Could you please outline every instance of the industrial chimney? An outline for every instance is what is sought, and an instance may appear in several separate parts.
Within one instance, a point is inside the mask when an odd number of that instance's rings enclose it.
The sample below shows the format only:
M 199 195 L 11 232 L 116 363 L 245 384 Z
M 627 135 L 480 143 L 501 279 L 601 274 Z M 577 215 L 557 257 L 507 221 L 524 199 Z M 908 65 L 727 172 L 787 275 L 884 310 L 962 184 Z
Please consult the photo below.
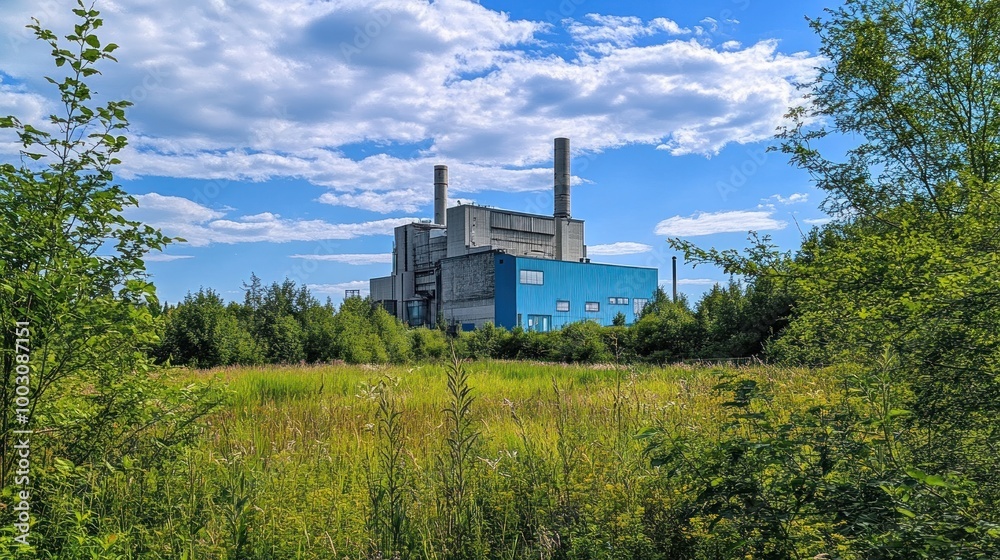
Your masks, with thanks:
M 434 170 L 434 224 L 446 225 L 447 192 L 448 184 L 448 167 L 445 165 L 435 165 Z
M 570 142 L 568 138 L 555 138 L 554 145 L 554 218 L 570 218 Z

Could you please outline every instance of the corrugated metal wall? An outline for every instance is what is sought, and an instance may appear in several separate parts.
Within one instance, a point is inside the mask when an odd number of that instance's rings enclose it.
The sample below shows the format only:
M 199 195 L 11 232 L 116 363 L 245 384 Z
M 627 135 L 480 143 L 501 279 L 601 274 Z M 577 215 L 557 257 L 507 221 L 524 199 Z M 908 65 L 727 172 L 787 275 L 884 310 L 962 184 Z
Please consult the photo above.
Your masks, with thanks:
M 658 274 L 656 269 L 620 266 L 594 263 L 582 263 L 518 257 L 516 261 L 517 274 L 511 279 L 503 280 L 516 283 L 516 310 L 522 317 L 522 325 L 528 315 L 551 315 L 553 328 L 558 328 L 566 324 L 583 320 L 595 320 L 604 325 L 610 325 L 618 311 L 625 314 L 627 323 L 633 323 L 636 319 L 633 302 L 635 298 L 650 299 L 657 286 Z M 519 283 L 521 269 L 542 271 L 544 278 L 542 285 L 528 285 Z M 569 312 L 556 312 L 556 301 L 570 301 Z M 587 312 L 584 305 L 588 302 L 599 303 L 599 312 Z M 628 304 L 609 304 L 609 297 L 628 298 Z

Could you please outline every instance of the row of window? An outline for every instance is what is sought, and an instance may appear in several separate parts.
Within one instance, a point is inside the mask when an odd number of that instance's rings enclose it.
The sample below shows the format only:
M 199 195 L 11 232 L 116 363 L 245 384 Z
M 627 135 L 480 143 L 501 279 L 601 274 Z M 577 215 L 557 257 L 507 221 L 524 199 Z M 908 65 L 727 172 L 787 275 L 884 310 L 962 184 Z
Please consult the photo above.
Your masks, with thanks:
M 520 283 L 530 285 L 542 285 L 544 282 L 544 275 L 543 271 L 531 270 L 520 270 Z M 635 298 L 632 300 L 633 306 L 633 310 L 636 315 L 640 314 L 643 309 L 649 300 L 642 298 Z M 608 297 L 608 305 L 620 305 L 624 306 L 629 304 L 629 298 L 623 297 Z M 570 312 L 570 302 L 565 300 L 560 300 L 556 302 L 556 312 Z M 600 312 L 600 303 L 596 302 L 585 302 L 585 312 Z
M 556 312 L 570 312 L 570 302 L 566 300 L 557 300 L 556 305 Z M 600 306 L 599 302 L 585 302 L 585 312 L 600 312 Z
M 527 316 L 527 330 L 545 332 L 549 331 L 552 327 L 552 315 L 539 315 L 531 314 Z M 636 298 L 633 300 L 635 307 L 635 312 L 637 316 L 649 301 L 648 299 L 640 298 Z M 586 311 L 599 311 L 599 304 L 596 302 L 588 302 L 587 306 L 595 306 L 592 308 L 588 307 Z M 565 303 L 566 305 L 565 310 L 568 310 L 569 301 L 559 301 L 556 308 L 560 311 L 559 305 Z M 517 316 L 517 324 L 521 326 L 522 316 L 519 312 Z

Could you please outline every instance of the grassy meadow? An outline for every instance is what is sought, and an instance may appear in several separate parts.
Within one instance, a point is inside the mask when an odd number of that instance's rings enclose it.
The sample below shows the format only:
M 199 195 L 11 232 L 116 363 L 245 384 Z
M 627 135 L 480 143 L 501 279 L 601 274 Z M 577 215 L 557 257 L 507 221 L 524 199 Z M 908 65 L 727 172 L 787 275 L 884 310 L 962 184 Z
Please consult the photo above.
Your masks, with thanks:
M 692 489 L 676 484 L 642 452 L 648 441 L 636 436 L 649 428 L 706 442 L 717 441 L 726 421 L 725 394 L 713 389 L 726 377 L 754 380 L 773 395 L 768 405 L 781 412 L 825 402 L 838 389 L 813 371 L 763 367 L 731 369 L 706 367 L 618 368 L 611 366 L 568 366 L 520 362 L 464 363 L 465 381 L 443 364 L 414 367 L 344 366 L 233 368 L 177 371 L 177 383 L 212 381 L 224 389 L 225 401 L 207 420 L 202 437 L 155 470 L 130 464 L 92 481 L 95 487 L 87 507 L 100 522 L 104 545 L 113 549 L 119 539 L 141 542 L 147 558 L 636 558 L 727 557 L 711 543 L 719 529 L 675 523 L 673 513 Z M 146 514 L 170 521 L 148 530 L 137 523 Z

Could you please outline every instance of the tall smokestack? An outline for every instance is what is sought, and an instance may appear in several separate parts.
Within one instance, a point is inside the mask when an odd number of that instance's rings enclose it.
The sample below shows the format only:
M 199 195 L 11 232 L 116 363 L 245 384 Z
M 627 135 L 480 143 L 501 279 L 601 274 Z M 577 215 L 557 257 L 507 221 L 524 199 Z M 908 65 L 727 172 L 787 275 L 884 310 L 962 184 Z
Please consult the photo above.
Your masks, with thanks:
M 678 299 L 677 269 L 677 257 L 673 255 L 672 260 L 672 278 L 673 302 L 676 303 Z
M 570 178 L 571 174 L 570 165 L 570 142 L 568 138 L 555 138 L 554 145 L 554 218 L 570 218 Z
M 446 225 L 447 192 L 448 184 L 448 167 L 445 165 L 435 165 L 434 170 L 434 224 Z

